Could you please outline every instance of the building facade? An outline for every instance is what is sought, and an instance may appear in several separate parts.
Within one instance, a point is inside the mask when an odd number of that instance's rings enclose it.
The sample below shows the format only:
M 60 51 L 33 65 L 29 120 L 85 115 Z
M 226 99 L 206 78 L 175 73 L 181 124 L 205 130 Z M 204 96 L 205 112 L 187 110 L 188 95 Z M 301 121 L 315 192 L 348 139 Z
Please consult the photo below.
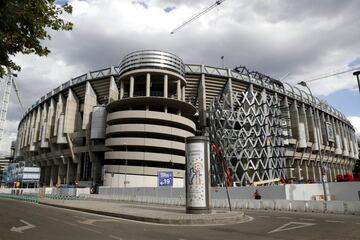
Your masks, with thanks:
M 228 69 L 192 64 L 184 64 L 180 58 L 170 53 L 159 51 L 138 51 L 126 55 L 119 66 L 90 72 L 70 80 L 41 97 L 26 113 L 19 123 L 15 157 L 20 160 L 34 163 L 41 167 L 41 183 L 51 186 L 79 181 L 90 181 L 108 186 L 134 187 L 145 186 L 157 186 L 159 172 L 172 170 L 174 178 L 174 186 L 183 186 L 185 163 L 185 138 L 196 135 L 209 135 L 212 143 L 219 149 L 228 171 L 234 182 L 242 185 L 250 182 L 268 180 L 281 177 L 301 181 L 320 181 L 321 171 L 327 175 L 328 181 L 334 181 L 337 174 L 351 172 L 358 156 L 358 151 L 354 128 L 342 113 L 299 89 L 256 72 L 250 72 L 245 68 Z M 213 184 L 221 182 L 221 170 L 218 162 L 212 161 Z

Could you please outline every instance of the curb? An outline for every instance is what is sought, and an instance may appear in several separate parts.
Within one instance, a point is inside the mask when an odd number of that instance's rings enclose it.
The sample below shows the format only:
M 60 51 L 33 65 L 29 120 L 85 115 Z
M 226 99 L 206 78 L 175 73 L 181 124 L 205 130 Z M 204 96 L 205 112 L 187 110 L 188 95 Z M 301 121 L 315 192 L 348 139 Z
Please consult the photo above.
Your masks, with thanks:
M 68 209 L 73 210 L 90 213 L 107 216 L 126 219 L 131 220 L 145 222 L 160 224 L 177 225 L 212 225 L 234 223 L 238 223 L 250 221 L 253 219 L 247 216 L 242 212 L 237 214 L 233 214 L 230 216 L 216 216 L 213 218 L 206 218 L 188 219 L 184 218 L 174 219 L 170 219 L 151 217 L 139 216 L 135 215 L 118 213 L 108 212 L 101 211 L 97 210 L 75 207 L 60 205 L 49 203 L 39 202 L 39 204 L 60 208 Z M 209 215 L 204 215 L 207 216 Z

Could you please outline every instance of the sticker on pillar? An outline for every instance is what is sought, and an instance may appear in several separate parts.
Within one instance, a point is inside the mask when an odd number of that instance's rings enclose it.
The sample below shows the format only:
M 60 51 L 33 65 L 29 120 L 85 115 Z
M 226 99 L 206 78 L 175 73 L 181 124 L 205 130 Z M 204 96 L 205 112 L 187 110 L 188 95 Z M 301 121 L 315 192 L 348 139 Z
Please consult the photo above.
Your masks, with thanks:
M 158 172 L 159 187 L 172 187 L 173 185 L 173 172 L 171 171 L 160 171 L 162 172 Z
M 188 202 L 188 206 L 193 207 L 206 207 L 206 198 L 205 194 L 206 194 L 205 190 L 206 186 L 205 179 L 204 154 L 204 147 L 203 143 L 194 143 L 189 146 L 187 155 L 188 155 L 189 160 L 187 163 L 188 172 L 187 170 L 188 192 L 189 192 L 187 200 Z

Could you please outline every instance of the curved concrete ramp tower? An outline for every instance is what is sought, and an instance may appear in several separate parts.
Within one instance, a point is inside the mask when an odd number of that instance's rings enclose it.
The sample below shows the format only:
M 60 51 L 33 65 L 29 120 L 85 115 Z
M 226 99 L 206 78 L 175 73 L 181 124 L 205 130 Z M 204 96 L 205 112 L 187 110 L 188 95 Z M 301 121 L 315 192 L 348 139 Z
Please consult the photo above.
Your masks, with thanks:
M 105 175 L 110 179 L 104 179 L 104 185 L 113 185 L 110 181 L 117 181 L 116 185 L 127 187 L 148 186 L 157 186 L 157 175 L 159 171 L 173 170 L 174 178 L 174 186 L 183 186 L 185 163 L 185 138 L 194 135 L 196 127 L 191 119 L 196 111 L 195 107 L 185 101 L 185 91 L 186 83 L 184 71 L 185 67 L 181 59 L 172 54 L 160 51 L 139 51 L 128 54 L 124 57 L 119 67 L 120 75 L 118 79 L 119 91 L 119 99 L 108 104 L 107 109 L 108 113 L 105 145 L 110 151 L 105 152 L 105 172 L 117 172 L 116 176 Z

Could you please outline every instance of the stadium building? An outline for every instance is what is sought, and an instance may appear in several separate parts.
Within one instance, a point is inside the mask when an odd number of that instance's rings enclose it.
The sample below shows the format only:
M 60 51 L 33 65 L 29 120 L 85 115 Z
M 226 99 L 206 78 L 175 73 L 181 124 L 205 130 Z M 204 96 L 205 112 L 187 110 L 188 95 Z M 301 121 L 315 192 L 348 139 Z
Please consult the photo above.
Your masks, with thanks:
M 185 138 L 196 135 L 208 135 L 219 156 L 212 159 L 212 184 L 222 183 L 223 173 L 218 157 L 224 160 L 227 172 L 234 184 L 243 185 L 254 182 L 281 178 L 299 181 L 319 182 L 322 172 L 326 174 L 328 181 L 335 181 L 336 175 L 351 172 L 358 157 L 358 151 L 354 128 L 343 114 L 332 107 L 294 86 L 283 83 L 257 72 L 250 72 L 244 67 L 229 69 L 192 64 L 184 64 L 180 58 L 170 53 L 159 51 L 138 51 L 126 55 L 119 65 L 83 74 L 64 83 L 40 98 L 26 113 L 19 124 L 15 158 L 19 161 L 31 162 L 41 167 L 41 183 L 51 186 L 79 181 L 90 181 L 97 184 L 123 187 L 158 186 L 158 173 L 171 170 L 174 178 L 174 186 L 183 186 L 185 163 Z

